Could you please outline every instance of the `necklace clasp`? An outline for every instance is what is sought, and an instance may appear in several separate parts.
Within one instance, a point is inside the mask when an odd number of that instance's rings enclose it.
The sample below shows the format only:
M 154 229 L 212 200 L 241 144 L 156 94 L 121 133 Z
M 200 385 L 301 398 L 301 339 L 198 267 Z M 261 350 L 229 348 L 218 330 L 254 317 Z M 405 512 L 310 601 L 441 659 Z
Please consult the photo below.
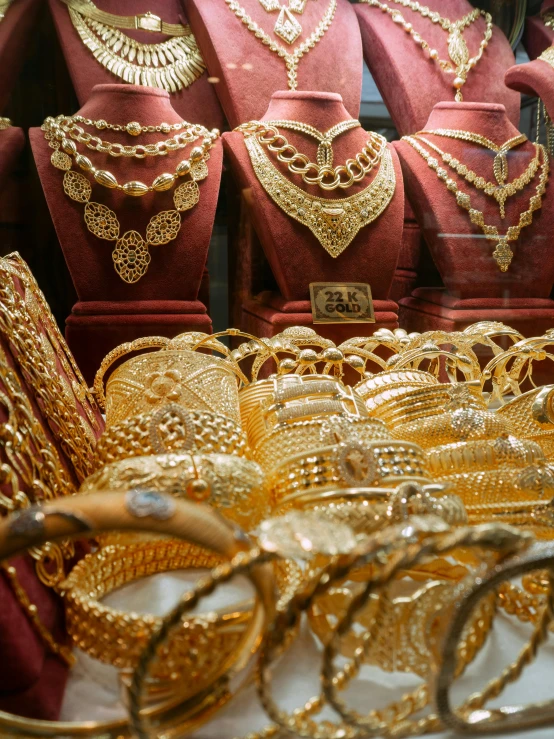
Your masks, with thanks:
M 135 25 L 136 29 L 154 32 L 162 32 L 162 22 L 161 18 L 149 12 L 135 16 Z

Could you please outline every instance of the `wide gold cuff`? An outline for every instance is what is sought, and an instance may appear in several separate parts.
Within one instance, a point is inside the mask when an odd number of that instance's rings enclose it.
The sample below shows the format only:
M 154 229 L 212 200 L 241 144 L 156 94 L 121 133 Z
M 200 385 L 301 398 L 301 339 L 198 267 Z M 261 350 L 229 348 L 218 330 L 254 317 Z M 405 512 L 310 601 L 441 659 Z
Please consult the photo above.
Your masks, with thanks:
M 416 443 L 425 449 L 433 447 L 462 441 L 492 439 L 505 435 L 515 435 L 515 431 L 511 423 L 494 413 L 470 408 L 460 408 L 454 411 L 448 411 L 417 421 L 413 420 L 396 426 L 391 431 L 392 436 L 397 439 L 402 439 Z
M 389 440 L 384 441 L 362 442 L 351 440 L 339 444 L 301 453 L 287 459 L 282 466 L 275 468 L 268 478 L 273 507 L 294 502 L 294 498 L 313 493 L 343 488 L 380 486 L 387 487 L 395 486 L 404 481 L 428 483 L 430 478 L 424 453 L 420 447 L 409 442 Z
M 297 455 L 299 449 L 307 451 L 336 444 L 339 439 L 354 439 L 361 442 L 390 439 L 391 435 L 383 422 L 377 419 L 366 418 L 345 415 L 311 419 L 288 424 L 282 424 L 276 427 L 264 437 L 253 453 L 254 458 L 266 473 L 281 465 L 287 458 Z
M 269 500 L 262 470 L 255 462 L 237 456 L 218 454 L 196 455 L 186 454 L 162 454 L 126 459 L 107 465 L 85 480 L 79 493 L 112 492 L 143 489 L 166 493 L 192 502 L 205 503 L 217 509 L 225 516 L 247 529 L 251 529 L 267 516 Z
M 245 435 L 236 422 L 225 416 L 207 411 L 187 410 L 173 403 L 152 412 L 140 414 L 124 420 L 107 428 L 99 439 L 96 449 L 96 468 L 127 458 L 165 452 L 183 452 L 190 451 L 203 454 L 218 453 L 250 457 L 250 452 Z
M 395 397 L 398 392 L 402 393 L 425 386 L 436 385 L 439 381 L 431 374 L 421 370 L 390 370 L 376 374 L 364 379 L 355 385 L 354 389 L 363 400 L 370 413 L 389 397 Z M 388 391 L 391 395 L 387 396 Z
M 525 467 L 535 462 L 545 462 L 545 456 L 539 444 L 528 440 L 521 440 L 511 436 L 500 436 L 493 440 L 465 441 L 433 447 L 427 451 L 427 458 L 430 470 L 433 476 L 441 476 L 459 471 L 468 472 L 480 470 L 496 469 L 500 467 Z

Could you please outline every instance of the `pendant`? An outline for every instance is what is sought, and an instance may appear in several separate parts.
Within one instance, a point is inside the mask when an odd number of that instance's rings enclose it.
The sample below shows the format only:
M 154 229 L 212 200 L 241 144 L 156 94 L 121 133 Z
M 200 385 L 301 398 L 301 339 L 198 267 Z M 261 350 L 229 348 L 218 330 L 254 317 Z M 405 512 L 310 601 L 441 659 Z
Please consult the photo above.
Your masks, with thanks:
M 295 42 L 302 32 L 302 28 L 300 24 L 291 13 L 288 8 L 282 7 L 277 21 L 274 27 L 274 33 L 286 42 L 286 43 L 291 44 Z
M 499 205 L 501 219 L 505 219 L 505 203 L 508 197 L 507 191 L 502 187 L 494 191 L 494 196 L 497 201 Z
M 504 237 L 498 243 L 493 253 L 493 256 L 499 267 L 502 272 L 506 272 L 510 265 L 513 257 L 513 253 L 508 243 Z
M 148 250 L 148 246 L 144 241 L 142 237 L 137 231 L 132 230 L 126 232 L 118 240 L 112 254 L 115 269 L 123 281 L 132 284 L 138 281 L 147 271 L 151 258 Z
M 308 0 L 289 0 L 289 10 L 296 13 L 301 15 L 304 11 Z
M 493 172 L 496 179 L 499 185 L 504 186 L 508 177 L 508 167 L 507 156 L 506 152 L 502 150 L 503 151 L 499 151 L 495 157 L 493 164 Z

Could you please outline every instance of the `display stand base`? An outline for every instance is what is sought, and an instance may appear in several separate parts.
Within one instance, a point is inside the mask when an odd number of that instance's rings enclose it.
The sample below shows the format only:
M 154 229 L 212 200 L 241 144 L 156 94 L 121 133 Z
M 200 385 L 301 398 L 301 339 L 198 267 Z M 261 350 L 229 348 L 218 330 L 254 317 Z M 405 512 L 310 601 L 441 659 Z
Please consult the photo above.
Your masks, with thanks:
M 67 342 L 87 382 L 91 384 L 104 356 L 110 351 L 121 344 L 144 336 L 165 336 L 170 338 L 187 331 L 212 333 L 212 324 L 205 307 L 200 301 L 138 301 L 130 303 L 79 302 L 74 305 L 71 314 L 66 320 L 65 334 Z
M 527 337 L 538 336 L 544 333 L 547 329 L 554 328 L 554 301 L 550 299 L 528 298 L 484 298 L 460 299 L 447 293 L 444 288 L 417 288 L 410 297 L 401 299 L 399 308 L 400 324 L 409 332 L 423 332 L 435 330 L 452 331 L 462 331 L 471 324 L 481 321 L 499 321 L 517 330 Z
M 372 335 L 377 329 L 386 328 L 392 330 L 398 327 L 398 305 L 391 300 L 379 301 L 374 301 L 375 323 L 314 324 L 312 316 L 310 301 L 286 301 L 279 293 L 265 292 L 251 300 L 247 300 L 243 305 L 242 314 L 242 329 L 247 332 L 260 337 L 272 337 L 289 327 L 296 326 L 310 326 L 320 335 L 331 340 L 338 345 L 349 338 L 356 336 Z

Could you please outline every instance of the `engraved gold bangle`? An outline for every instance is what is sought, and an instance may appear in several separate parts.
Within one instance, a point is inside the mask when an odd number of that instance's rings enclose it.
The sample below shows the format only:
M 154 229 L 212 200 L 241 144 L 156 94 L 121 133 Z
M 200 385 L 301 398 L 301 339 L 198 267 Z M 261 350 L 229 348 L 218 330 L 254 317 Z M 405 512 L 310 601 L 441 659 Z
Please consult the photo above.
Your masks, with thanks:
M 209 549 L 227 559 L 252 548 L 251 541 L 235 526 L 226 522 L 206 506 L 195 505 L 155 493 L 142 498 L 118 493 L 70 497 L 39 507 L 32 507 L 0 520 L 0 559 L 5 559 L 22 553 L 29 547 L 39 546 L 48 541 L 87 536 L 114 530 L 163 534 Z M 0 711 L 0 727 L 3 733 L 24 736 L 68 737 L 102 736 L 108 739 L 130 739 L 133 735 L 126 720 L 102 722 L 87 721 L 83 723 L 40 721 Z M 240 647 L 251 654 L 252 644 L 257 642 L 264 629 L 264 614 L 271 614 L 274 582 L 271 570 L 261 566 L 250 573 L 258 593 L 247 641 Z M 190 699 L 186 706 L 186 721 L 188 726 L 198 726 L 208 718 L 210 706 L 206 705 L 206 695 L 201 693 L 197 698 Z M 179 711 L 173 698 L 170 703 L 146 709 L 144 713 L 156 721 L 157 726 L 163 727 L 170 716 L 172 722 Z M 218 706 L 233 696 L 225 689 L 218 692 Z M 236 662 L 243 658 L 237 653 Z
M 182 407 L 172 403 L 153 412 L 140 414 L 122 421 L 107 428 L 99 439 L 96 449 L 96 468 L 127 458 L 166 452 L 184 452 L 233 454 L 247 457 L 251 455 L 245 435 L 237 424 L 226 416 L 205 411 L 185 411 Z
M 369 377 L 365 378 L 354 386 L 355 391 L 361 396 L 370 411 L 378 401 L 373 398 L 379 398 L 381 394 L 389 390 L 400 388 L 411 387 L 415 388 L 430 385 L 434 385 L 438 383 L 437 379 L 430 373 L 420 370 L 392 370 L 378 373 Z
M 249 530 L 260 522 L 269 512 L 269 499 L 262 470 L 256 463 L 250 460 L 232 455 L 214 454 L 197 455 L 185 453 L 173 453 L 129 458 L 105 466 L 89 477 L 80 488 L 80 493 L 110 492 L 125 491 L 145 488 L 195 502 L 208 504 L 219 510 L 223 515 Z
M 554 385 L 546 385 L 527 392 L 514 398 L 497 409 L 496 413 L 514 424 L 517 428 L 519 437 L 539 439 L 543 434 L 547 439 L 554 431 Z
M 231 369 L 231 365 L 223 360 L 197 352 L 182 350 L 160 349 L 162 350 L 133 357 L 122 364 L 111 374 L 106 387 L 106 421 L 108 426 L 144 412 L 155 410 L 169 403 L 176 403 L 190 410 L 206 410 L 226 416 L 240 424 L 237 378 Z
M 275 468 L 268 478 L 268 486 L 271 491 L 272 506 L 293 503 L 295 497 L 317 492 L 351 487 L 394 486 L 403 481 L 410 481 L 428 483 L 430 478 L 424 454 L 421 448 L 409 442 L 389 440 L 385 441 L 361 442 L 352 440 L 335 445 L 301 453 L 289 458 L 281 467 Z
M 505 466 L 516 467 L 525 467 L 536 462 L 542 463 L 546 460 L 540 445 L 535 442 L 527 440 L 521 440 L 509 435 L 489 440 L 459 442 L 435 447 L 427 450 L 427 459 L 431 473 L 435 476 L 440 476 L 460 471 L 467 472 L 492 469 Z
M 337 443 L 337 436 L 341 439 L 353 438 L 362 442 L 390 439 L 391 435 L 383 422 L 377 419 L 366 418 L 344 415 L 310 419 L 288 424 L 280 424 L 265 436 L 253 453 L 254 458 L 266 473 L 270 472 L 289 458 L 297 455 L 299 449 L 307 451 L 324 447 Z
M 339 415 L 343 414 L 361 418 L 368 418 L 368 413 L 362 400 L 350 387 L 345 387 L 338 378 L 317 375 L 285 376 L 272 380 L 274 386 L 272 392 L 266 396 L 265 401 L 256 405 L 251 409 L 246 430 L 249 442 L 253 448 L 258 446 L 262 440 L 272 429 L 281 424 L 294 422 L 319 416 Z
M 504 435 L 517 435 L 511 423 L 494 413 L 470 408 L 460 408 L 454 411 L 450 411 L 418 421 L 412 421 L 398 425 L 390 431 L 394 438 L 415 442 L 425 449 L 441 445 L 462 441 L 486 439 L 494 439 Z

